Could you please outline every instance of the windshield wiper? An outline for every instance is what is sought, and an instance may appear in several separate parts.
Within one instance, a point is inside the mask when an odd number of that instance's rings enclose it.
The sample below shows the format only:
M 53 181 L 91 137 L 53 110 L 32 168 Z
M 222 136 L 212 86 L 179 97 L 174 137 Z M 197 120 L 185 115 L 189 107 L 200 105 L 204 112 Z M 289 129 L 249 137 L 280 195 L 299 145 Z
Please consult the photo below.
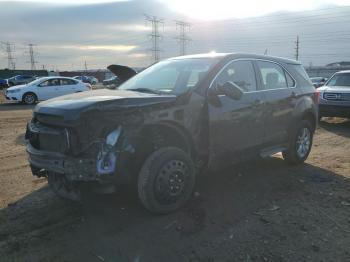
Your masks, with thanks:
M 157 91 L 152 89 L 146 88 L 137 88 L 133 89 L 129 89 L 130 91 L 134 91 L 147 93 L 158 94 L 162 94 L 162 92 L 161 91 Z

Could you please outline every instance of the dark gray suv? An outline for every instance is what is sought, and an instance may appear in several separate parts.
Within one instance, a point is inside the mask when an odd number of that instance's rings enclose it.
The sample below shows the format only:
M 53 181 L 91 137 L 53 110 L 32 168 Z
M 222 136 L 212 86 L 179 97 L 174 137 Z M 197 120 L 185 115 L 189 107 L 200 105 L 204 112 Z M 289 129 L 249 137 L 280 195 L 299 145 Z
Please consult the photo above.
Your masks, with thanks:
M 59 196 L 75 200 L 80 200 L 80 185 L 87 182 L 101 189 L 129 183 L 137 185 L 139 198 L 147 209 L 156 213 L 165 213 L 173 211 L 185 204 L 193 192 L 195 182 L 204 168 L 215 169 L 222 168 L 236 162 L 260 155 L 266 156 L 281 152 L 286 161 L 296 164 L 302 163 L 308 156 L 311 149 L 313 136 L 316 127 L 318 96 L 302 65 L 295 61 L 280 58 L 247 54 L 203 54 L 168 59 L 155 64 L 132 77 L 120 86 L 118 90 L 98 90 L 65 96 L 39 103 L 34 110 L 33 118 L 27 127 L 26 137 L 29 141 L 27 150 L 32 171 L 35 176 L 48 178 L 49 185 Z

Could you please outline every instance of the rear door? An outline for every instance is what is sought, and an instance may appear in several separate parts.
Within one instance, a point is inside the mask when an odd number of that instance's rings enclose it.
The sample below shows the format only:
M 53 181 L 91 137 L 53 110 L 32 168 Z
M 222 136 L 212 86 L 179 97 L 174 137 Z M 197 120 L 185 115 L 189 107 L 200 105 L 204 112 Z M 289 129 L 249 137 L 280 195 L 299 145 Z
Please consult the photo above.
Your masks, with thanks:
M 60 89 L 61 95 L 69 94 L 77 92 L 82 91 L 80 86 L 79 85 L 79 81 L 74 80 L 72 79 L 68 79 L 62 78 L 60 79 L 61 87 L 61 91 Z
M 229 80 L 239 86 L 244 92 L 240 100 L 234 100 L 222 94 L 218 94 L 219 103 L 215 105 L 210 103 L 208 107 L 209 113 L 209 130 L 210 152 L 210 166 L 216 166 L 223 162 L 230 163 L 238 156 L 243 156 L 247 150 L 257 148 L 263 141 L 264 137 L 264 122 L 262 117 L 264 110 L 264 98 L 258 88 L 253 62 L 249 60 L 233 60 L 224 66 L 220 73 L 214 79 L 210 88 L 216 90 L 217 86 L 223 84 Z
M 286 141 L 288 136 L 287 132 L 291 122 L 293 109 L 298 95 L 296 87 L 295 89 L 296 82 L 284 68 L 280 64 L 270 61 L 261 61 L 257 60 L 255 62 L 261 87 L 264 91 L 266 102 L 265 112 L 264 116 L 265 120 L 265 144 L 270 145 L 275 145 L 280 144 Z
M 56 97 L 61 95 L 60 86 L 60 80 L 57 78 L 53 78 L 44 81 L 38 85 L 38 96 L 39 100 L 45 100 Z

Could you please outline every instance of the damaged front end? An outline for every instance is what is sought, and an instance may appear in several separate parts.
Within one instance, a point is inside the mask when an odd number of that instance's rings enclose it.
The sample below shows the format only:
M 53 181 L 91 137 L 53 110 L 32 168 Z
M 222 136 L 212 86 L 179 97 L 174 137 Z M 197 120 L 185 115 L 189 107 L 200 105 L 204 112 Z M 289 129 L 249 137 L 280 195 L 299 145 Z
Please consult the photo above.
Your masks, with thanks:
M 128 180 L 124 165 L 120 162 L 133 152 L 133 147 L 128 142 L 126 137 L 122 138 L 123 129 L 120 125 L 110 131 L 103 137 L 98 138 L 86 145 L 80 141 L 77 136 L 74 128 L 55 126 L 55 127 L 43 124 L 34 118 L 27 126 L 26 137 L 28 141 L 27 148 L 27 152 L 33 175 L 40 177 L 47 176 L 49 172 L 65 175 L 69 181 L 114 181 L 112 180 L 124 181 Z M 120 164 L 117 169 L 117 160 Z

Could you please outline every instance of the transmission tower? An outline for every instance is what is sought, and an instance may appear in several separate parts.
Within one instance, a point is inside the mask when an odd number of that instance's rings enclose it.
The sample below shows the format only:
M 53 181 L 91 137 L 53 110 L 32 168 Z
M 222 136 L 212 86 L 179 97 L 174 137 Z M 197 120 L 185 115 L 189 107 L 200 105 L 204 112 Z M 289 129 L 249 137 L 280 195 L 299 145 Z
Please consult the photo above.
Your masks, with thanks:
M 151 23 L 152 29 L 152 33 L 150 34 L 152 42 L 152 47 L 151 52 L 152 50 L 153 58 L 154 62 L 158 62 L 160 58 L 160 52 L 159 43 L 162 38 L 162 36 L 159 32 L 159 25 L 164 25 L 164 23 L 163 19 L 160 19 L 155 16 L 152 16 L 145 14 L 145 17 L 146 21 Z
M 187 36 L 186 31 L 189 31 L 190 27 L 190 24 L 186 22 L 176 20 L 178 21 L 175 21 L 177 31 L 179 28 L 179 33 L 178 37 L 175 38 L 179 40 L 178 41 L 180 46 L 180 55 L 185 55 L 186 53 L 186 48 L 187 44 L 191 39 Z
M 295 55 L 295 59 L 298 60 L 299 60 L 299 50 L 300 46 L 299 48 L 300 43 L 299 39 L 299 35 L 297 35 L 297 39 L 295 43 L 296 44 L 295 51 L 296 51 Z
M 31 65 L 31 70 L 36 70 L 36 65 L 34 64 L 38 63 L 35 59 L 34 44 L 28 44 L 30 61 L 29 62 Z
M 15 64 L 15 59 L 13 54 L 14 50 L 14 44 L 13 44 L 9 42 L 0 42 L 5 46 L 5 50 L 8 63 L 8 69 L 16 70 L 15 69 L 16 65 Z

